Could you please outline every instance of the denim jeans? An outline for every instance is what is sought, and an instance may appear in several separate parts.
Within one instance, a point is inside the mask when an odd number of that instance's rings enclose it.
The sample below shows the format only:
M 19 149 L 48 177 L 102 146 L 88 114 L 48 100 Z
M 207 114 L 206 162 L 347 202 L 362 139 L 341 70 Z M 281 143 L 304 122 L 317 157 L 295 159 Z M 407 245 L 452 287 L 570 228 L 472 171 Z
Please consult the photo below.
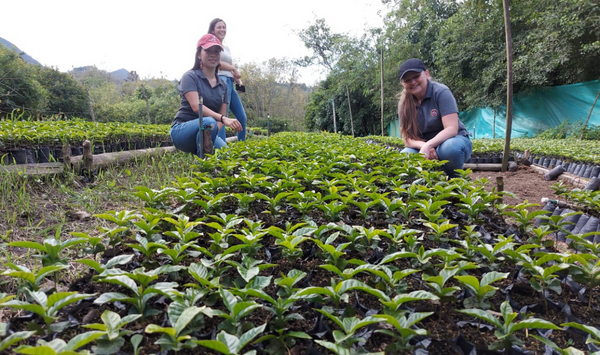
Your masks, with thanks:
M 199 126 L 199 119 L 195 119 L 193 120 L 184 122 L 172 126 L 170 132 L 171 139 L 177 149 L 182 150 L 182 151 L 195 154 L 199 156 L 200 151 L 199 146 L 200 131 Z M 203 126 L 208 129 L 212 124 L 211 131 L 211 135 L 214 147 L 217 149 L 221 148 L 227 145 L 226 141 L 217 136 L 217 124 L 215 119 L 211 117 L 203 117 Z
M 462 169 L 465 162 L 471 157 L 472 149 L 472 143 L 468 137 L 462 135 L 458 135 L 445 141 L 440 145 L 436 149 L 439 160 L 445 160 L 449 161 L 442 167 L 449 177 L 456 177 L 460 175 L 455 172 L 455 169 Z M 405 148 L 400 152 L 409 153 L 419 153 L 419 149 L 409 148 Z
M 227 83 L 229 95 L 230 95 L 229 100 L 230 103 L 227 108 L 226 115 L 229 118 L 228 113 L 230 109 L 236 119 L 239 121 L 242 126 L 242 130 L 237 135 L 238 141 L 245 141 L 246 137 L 246 129 L 247 117 L 240 98 L 237 92 L 234 88 L 234 78 L 221 75 L 219 77 Z M 218 135 L 222 140 L 226 141 L 225 125 L 223 126 Z

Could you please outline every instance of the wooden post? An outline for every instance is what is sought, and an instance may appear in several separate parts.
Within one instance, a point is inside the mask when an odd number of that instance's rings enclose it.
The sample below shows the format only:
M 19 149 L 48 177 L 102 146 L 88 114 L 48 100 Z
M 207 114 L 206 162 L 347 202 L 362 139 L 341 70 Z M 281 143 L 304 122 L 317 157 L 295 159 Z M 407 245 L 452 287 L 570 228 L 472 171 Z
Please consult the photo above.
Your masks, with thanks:
M 333 116 L 334 132 L 335 133 L 337 133 L 336 120 L 335 104 L 333 100 L 332 101 Z
M 384 73 L 383 68 L 384 70 L 383 61 L 383 43 L 381 44 L 380 67 L 380 78 L 381 94 L 380 92 L 381 100 L 381 136 L 384 136 Z
M 350 101 L 349 90 L 347 84 L 346 87 L 347 93 L 347 97 L 348 103 L 350 116 L 351 128 L 351 133 L 354 138 L 354 132 L 353 121 L 351 105 Z
M 582 134 L 581 132 L 580 140 L 582 140 L 584 136 L 585 130 L 590 118 L 594 108 L 600 96 L 600 89 L 591 108 L 585 123 L 582 129 Z
M 500 193 L 504 191 L 504 184 L 503 177 L 501 176 L 497 176 L 496 179 L 497 188 L 497 192 Z M 503 199 L 502 194 L 500 194 L 498 200 L 501 205 L 503 203 Z
M 509 7 L 509 0 L 503 0 L 506 45 L 507 65 L 507 97 L 505 142 L 502 163 L 502 172 L 506 171 L 508 167 L 508 161 L 510 149 L 510 145 L 512 126 L 513 104 L 513 67 L 512 69 L 513 54 Z
M 83 144 L 83 168 L 85 172 L 90 173 L 93 169 L 93 156 L 91 148 L 91 143 L 89 140 L 85 140 Z

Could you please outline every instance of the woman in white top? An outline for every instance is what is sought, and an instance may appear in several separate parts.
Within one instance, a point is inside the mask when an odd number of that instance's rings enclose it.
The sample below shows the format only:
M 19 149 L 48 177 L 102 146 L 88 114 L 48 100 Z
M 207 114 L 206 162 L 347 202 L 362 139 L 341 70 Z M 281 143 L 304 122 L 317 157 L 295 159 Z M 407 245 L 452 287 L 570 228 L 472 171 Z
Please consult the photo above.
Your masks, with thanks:
M 220 69 L 218 73 L 219 77 L 224 81 L 225 81 L 228 87 L 229 99 L 229 105 L 226 112 L 231 111 L 235 117 L 242 125 L 242 130 L 236 134 L 239 141 L 245 141 L 246 135 L 246 126 L 247 118 L 242 103 L 238 94 L 234 87 L 234 82 L 239 86 L 243 86 L 240 73 L 234 65 L 229 47 L 223 44 L 224 50 L 221 54 Z M 223 43 L 227 30 L 225 22 L 219 18 L 215 18 L 210 23 L 208 33 L 213 34 Z M 219 132 L 219 137 L 225 140 L 225 126 Z

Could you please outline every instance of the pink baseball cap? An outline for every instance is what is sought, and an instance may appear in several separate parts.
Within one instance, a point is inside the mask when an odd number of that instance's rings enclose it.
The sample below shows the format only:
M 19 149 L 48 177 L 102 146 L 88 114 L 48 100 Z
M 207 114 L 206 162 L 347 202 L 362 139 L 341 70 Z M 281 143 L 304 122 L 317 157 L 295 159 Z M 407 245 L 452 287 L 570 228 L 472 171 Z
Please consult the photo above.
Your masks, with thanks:
M 207 49 L 214 46 L 219 46 L 223 51 L 223 47 L 220 40 L 213 34 L 208 33 L 202 36 L 199 40 L 197 44 L 197 49 L 201 47 L 204 49 Z

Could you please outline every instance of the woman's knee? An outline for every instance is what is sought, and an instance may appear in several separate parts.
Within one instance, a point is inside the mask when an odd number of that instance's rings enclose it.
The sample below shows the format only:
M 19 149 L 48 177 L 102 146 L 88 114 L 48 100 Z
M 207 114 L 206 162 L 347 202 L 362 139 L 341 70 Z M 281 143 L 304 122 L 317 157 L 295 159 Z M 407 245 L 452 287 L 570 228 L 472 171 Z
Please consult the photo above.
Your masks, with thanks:
M 437 151 L 438 155 L 441 160 L 467 160 L 471 153 L 472 147 L 469 139 L 465 137 L 461 136 L 457 136 L 449 139 L 444 142 L 438 147 Z

